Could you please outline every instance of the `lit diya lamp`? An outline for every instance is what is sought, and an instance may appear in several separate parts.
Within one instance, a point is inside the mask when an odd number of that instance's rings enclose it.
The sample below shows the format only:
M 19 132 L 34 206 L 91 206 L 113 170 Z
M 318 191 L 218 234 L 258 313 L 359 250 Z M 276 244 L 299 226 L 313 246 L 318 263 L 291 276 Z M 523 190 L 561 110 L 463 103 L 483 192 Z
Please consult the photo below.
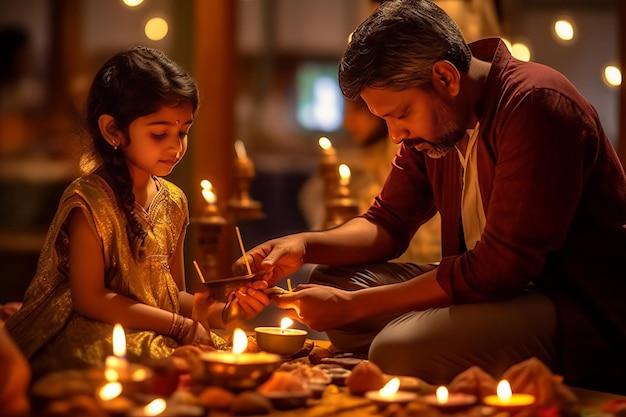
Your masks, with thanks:
M 532 406 L 535 402 L 535 398 L 533 394 L 517 393 L 513 393 L 510 385 L 507 380 L 501 380 L 497 386 L 497 395 L 488 395 L 483 398 L 483 403 L 486 405 L 491 406 L 501 411 L 515 412 L 523 408 Z
M 449 413 L 456 412 L 474 405 L 477 401 L 477 397 L 471 394 L 459 393 L 449 393 L 448 389 L 444 386 L 439 386 L 434 395 L 427 395 L 423 397 L 424 402 L 438 409 L 443 412 Z
M 159 416 L 163 416 L 165 411 L 167 407 L 167 403 L 165 399 L 161 398 L 156 398 L 144 406 L 138 407 L 131 412 L 129 416 L 133 417 Z
M 105 363 L 104 377 L 107 382 L 119 382 L 127 393 L 141 391 L 148 388 L 148 383 L 153 375 L 153 371 L 142 365 L 131 363 L 126 359 L 126 339 L 123 327 L 119 323 L 114 326 L 112 338 L 113 350 L 113 355 L 106 356 Z
M 240 329 L 235 329 L 233 336 L 233 344 L 232 351 L 216 351 L 206 352 L 201 355 L 201 359 L 205 365 L 207 372 L 211 379 L 211 383 L 225 388 L 238 391 L 250 389 L 254 389 L 259 385 L 270 377 L 272 373 L 279 365 L 281 361 L 281 357 L 276 354 L 265 352 L 245 352 L 248 342 L 247 337 L 244 331 Z
M 407 391 L 399 391 L 400 383 L 400 378 L 394 377 L 386 383 L 384 387 L 377 391 L 367 391 L 364 396 L 375 403 L 378 407 L 381 410 L 392 404 L 404 405 L 416 399 L 418 394 Z
M 264 351 L 285 356 L 289 356 L 298 352 L 303 348 L 308 332 L 305 330 L 288 328 L 293 324 L 293 320 L 286 317 L 281 320 L 280 328 L 276 327 L 255 327 L 257 345 Z
M 125 416 L 135 405 L 133 401 L 121 395 L 123 390 L 122 383 L 115 381 L 117 382 L 107 382 L 98 390 L 98 398 L 101 408 L 107 412 L 112 416 Z

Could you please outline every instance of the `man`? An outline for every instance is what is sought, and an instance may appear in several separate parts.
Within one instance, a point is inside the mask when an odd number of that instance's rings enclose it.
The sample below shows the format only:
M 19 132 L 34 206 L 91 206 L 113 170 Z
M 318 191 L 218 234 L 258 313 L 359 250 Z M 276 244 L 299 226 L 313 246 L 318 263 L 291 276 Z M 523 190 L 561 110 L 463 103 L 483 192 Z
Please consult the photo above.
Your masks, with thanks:
M 247 252 L 254 270 L 272 271 L 265 279 L 270 286 L 305 263 L 329 264 L 315 268 L 310 281 L 322 285 L 306 285 L 275 300 L 279 307 L 294 310 L 294 316 L 314 330 L 326 330 L 332 343 L 343 350 L 369 349 L 369 358 L 387 373 L 419 376 L 432 384 L 445 383 L 473 364 L 498 377 L 511 365 L 534 356 L 565 377 L 565 383 L 626 394 L 626 302 L 626 175 L 604 131 L 595 110 L 561 74 L 542 65 L 515 60 L 500 39 L 489 39 L 466 45 L 456 24 L 435 4 L 426 0 L 393 0 L 385 2 L 354 31 L 339 68 L 339 81 L 344 95 L 351 100 L 361 96 L 374 114 L 386 120 L 392 142 L 402 144 L 385 185 L 368 212 L 335 229 L 291 235 L 266 242 Z M 442 216 L 442 259 L 437 269 L 422 265 L 381 263 L 402 253 L 414 232 L 438 210 Z M 243 270 L 243 258 L 234 263 L 234 270 Z

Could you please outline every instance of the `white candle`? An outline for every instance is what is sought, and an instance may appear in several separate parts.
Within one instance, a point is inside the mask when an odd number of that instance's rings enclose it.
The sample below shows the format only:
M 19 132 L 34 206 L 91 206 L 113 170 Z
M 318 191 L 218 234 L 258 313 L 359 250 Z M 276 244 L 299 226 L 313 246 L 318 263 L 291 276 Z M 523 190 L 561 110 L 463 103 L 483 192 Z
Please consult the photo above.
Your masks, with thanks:
M 200 184 L 202 189 L 202 195 L 206 203 L 210 205 L 214 205 L 216 202 L 216 196 L 212 188 L 212 183 L 208 180 L 204 179 L 206 180 L 202 180 Z
M 334 155 L 335 151 L 332 145 L 332 143 L 328 137 L 323 136 L 318 139 L 318 143 L 320 147 L 325 155 Z
M 247 157 L 247 152 L 244 144 L 241 140 L 237 140 L 234 144 L 236 154 L 239 159 L 246 159 Z
M 343 186 L 348 186 L 350 182 L 351 174 L 351 172 L 349 166 L 345 164 L 340 164 L 338 169 L 339 171 L 340 181 L 340 185 Z

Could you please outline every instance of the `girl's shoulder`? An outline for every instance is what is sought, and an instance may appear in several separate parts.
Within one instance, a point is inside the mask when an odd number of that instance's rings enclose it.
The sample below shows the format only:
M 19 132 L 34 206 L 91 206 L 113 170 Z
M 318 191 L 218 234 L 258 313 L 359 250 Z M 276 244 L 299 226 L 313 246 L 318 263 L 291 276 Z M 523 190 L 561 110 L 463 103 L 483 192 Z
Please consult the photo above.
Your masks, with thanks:
M 74 195 L 79 195 L 85 197 L 107 198 L 114 199 L 114 195 L 113 191 L 106 181 L 99 175 L 94 173 L 76 178 L 66 189 L 64 193 L 64 198 L 68 198 Z
M 92 173 L 75 179 L 65 190 L 60 203 L 60 207 L 83 207 L 93 214 L 99 213 L 103 216 L 108 216 L 113 215 L 118 208 L 117 200 L 113 191 L 105 179 L 96 173 Z
M 167 193 L 167 197 L 171 200 L 177 203 L 182 206 L 187 207 L 188 201 L 186 195 L 182 189 L 173 183 L 161 177 L 155 177 L 155 180 L 159 183 L 159 187 L 164 189 L 162 190 Z

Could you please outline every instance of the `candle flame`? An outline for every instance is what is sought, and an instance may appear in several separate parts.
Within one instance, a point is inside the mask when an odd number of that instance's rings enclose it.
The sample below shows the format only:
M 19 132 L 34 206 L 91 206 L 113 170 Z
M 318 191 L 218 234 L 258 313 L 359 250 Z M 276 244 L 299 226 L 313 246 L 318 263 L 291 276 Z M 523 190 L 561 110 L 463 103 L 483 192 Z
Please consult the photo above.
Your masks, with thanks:
M 328 137 L 320 137 L 318 141 L 319 146 L 324 150 L 330 150 L 332 147 L 332 143 Z
M 248 343 L 247 336 L 242 329 L 238 328 L 234 330 L 233 337 L 233 344 L 232 353 L 236 355 L 243 353 L 247 348 Z
M 208 189 L 203 189 L 202 191 L 202 195 L 204 199 L 207 204 L 211 205 L 216 203 L 216 197 L 215 193 L 212 190 Z
M 161 414 L 165 410 L 167 405 L 165 400 L 162 398 L 157 398 L 152 401 L 144 407 L 143 412 L 144 410 L 144 415 L 149 416 L 155 416 Z
M 344 186 L 348 185 L 350 181 L 351 173 L 349 166 L 345 164 L 340 164 L 338 170 L 339 170 L 340 180 L 340 184 Z
M 246 159 L 247 157 L 247 152 L 244 144 L 241 140 L 237 140 L 234 144 L 236 154 L 239 159 Z
M 117 370 L 109 367 L 107 366 L 105 369 L 105 380 L 110 382 L 114 382 L 119 380 L 119 374 Z
M 387 383 L 384 387 L 379 390 L 379 394 L 383 397 L 389 397 L 395 394 L 398 390 L 400 385 L 400 381 L 399 378 L 395 377 L 388 381 Z
M 112 336 L 113 350 L 114 355 L 120 358 L 124 358 L 126 354 L 126 342 L 125 333 L 123 327 L 118 322 L 114 327 Z
M 508 401 L 511 399 L 512 395 L 512 391 L 509 382 L 506 380 L 502 380 L 498 383 L 497 388 L 497 395 L 500 400 L 504 401 Z
M 281 321 L 280 327 L 282 331 L 283 331 L 293 325 L 293 320 L 287 317 L 284 317 Z
M 212 184 L 209 180 L 205 179 L 203 179 L 200 183 L 201 188 L 204 189 L 212 190 L 213 187 Z
M 441 404 L 444 404 L 448 402 L 449 394 L 447 388 L 444 386 L 439 386 L 436 391 L 437 402 Z
M 99 390 L 98 395 L 101 400 L 106 401 L 113 399 L 119 396 L 122 391 L 122 387 L 121 383 L 117 382 L 108 382 Z
M 204 179 L 206 180 L 202 180 L 200 184 L 202 188 L 202 195 L 207 204 L 211 205 L 216 203 L 216 196 L 213 190 L 213 188 L 212 183 L 208 180 Z
M 148 374 L 146 369 L 142 368 L 137 368 L 131 375 L 131 380 L 136 381 L 143 381 L 147 378 Z

